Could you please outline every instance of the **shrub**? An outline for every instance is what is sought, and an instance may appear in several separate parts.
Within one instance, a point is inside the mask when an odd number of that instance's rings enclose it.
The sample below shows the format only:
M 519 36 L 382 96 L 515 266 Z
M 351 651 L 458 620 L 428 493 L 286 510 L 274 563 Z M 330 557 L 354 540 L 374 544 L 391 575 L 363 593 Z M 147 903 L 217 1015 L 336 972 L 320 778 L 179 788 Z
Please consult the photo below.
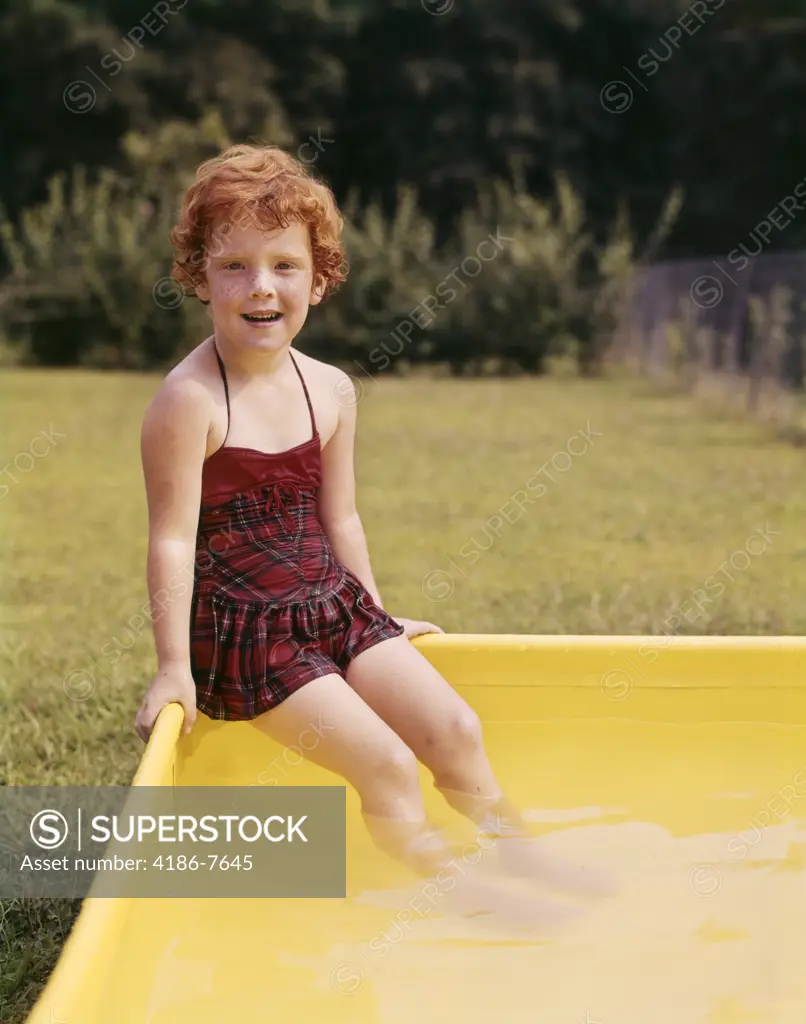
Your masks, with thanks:
M 462 216 L 454 237 L 437 247 L 435 227 L 421 211 L 415 190 L 401 185 L 393 214 L 385 215 L 376 203 L 361 209 L 353 196 L 345 204 L 345 242 L 351 270 L 345 287 L 311 314 L 299 344 L 308 352 L 348 367 L 358 363 L 373 374 L 420 364 L 447 364 L 454 374 L 541 372 L 549 355 L 572 355 L 584 373 L 597 369 L 629 291 L 636 259 L 627 216 L 622 210 L 604 241 L 596 239 L 589 230 L 584 205 L 568 180 L 560 175 L 553 196 L 545 200 L 499 182 L 480 187 L 477 206 Z M 198 163 L 231 143 L 220 118 L 213 110 L 199 123 L 167 122 L 153 137 L 131 134 L 123 140 L 129 164 L 126 177 L 106 169 L 91 176 L 84 168 L 52 178 L 45 203 L 23 212 L 17 228 L 0 215 L 0 238 L 11 272 L 0 285 L 0 335 L 21 347 L 25 362 L 144 370 L 171 366 L 211 330 L 206 309 L 169 278 L 172 254 L 168 238 L 184 188 Z M 680 205 L 673 196 L 661 217 L 655 241 L 667 230 Z M 288 128 L 280 121 L 266 125 L 266 136 L 289 146 Z

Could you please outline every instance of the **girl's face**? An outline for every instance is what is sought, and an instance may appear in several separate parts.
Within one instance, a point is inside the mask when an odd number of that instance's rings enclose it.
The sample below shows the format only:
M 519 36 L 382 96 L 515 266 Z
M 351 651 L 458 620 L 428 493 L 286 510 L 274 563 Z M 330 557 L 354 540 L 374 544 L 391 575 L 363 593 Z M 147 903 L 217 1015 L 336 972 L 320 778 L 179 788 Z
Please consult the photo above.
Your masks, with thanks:
M 321 295 L 314 290 L 312 254 L 308 226 L 295 220 L 288 227 L 266 232 L 256 227 L 241 227 L 231 224 L 213 238 L 219 239 L 209 257 L 204 282 L 195 288 L 200 298 L 209 302 L 216 333 L 237 348 L 276 351 L 288 346 L 301 329 L 306 319 L 309 306 L 319 303 Z

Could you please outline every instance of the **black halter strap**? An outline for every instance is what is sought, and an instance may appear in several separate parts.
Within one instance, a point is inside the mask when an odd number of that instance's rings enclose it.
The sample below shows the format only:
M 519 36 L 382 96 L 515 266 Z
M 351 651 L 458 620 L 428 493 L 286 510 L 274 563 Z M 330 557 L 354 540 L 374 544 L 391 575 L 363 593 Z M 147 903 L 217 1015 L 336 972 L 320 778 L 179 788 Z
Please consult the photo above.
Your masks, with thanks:
M 214 339 L 213 343 L 224 386 L 228 417 L 227 430 L 222 447 L 225 443 L 229 433 L 231 418 L 231 410 L 228 383 L 225 367 Z M 302 385 L 309 412 L 313 437 L 317 437 L 317 430 L 313 407 L 307 387 L 303 376 L 293 354 L 289 352 L 290 357 Z

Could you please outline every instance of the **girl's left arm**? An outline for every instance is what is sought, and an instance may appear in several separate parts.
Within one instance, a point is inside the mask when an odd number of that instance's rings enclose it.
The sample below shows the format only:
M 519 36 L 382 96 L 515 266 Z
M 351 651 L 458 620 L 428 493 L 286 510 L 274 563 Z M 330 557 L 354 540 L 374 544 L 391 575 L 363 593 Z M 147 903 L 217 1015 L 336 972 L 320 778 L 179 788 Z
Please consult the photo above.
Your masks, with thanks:
M 363 584 L 377 605 L 383 609 L 381 597 L 373 576 L 365 533 L 356 505 L 354 452 L 357 415 L 357 401 L 352 381 L 344 374 L 336 381 L 332 393 L 339 398 L 339 414 L 337 428 L 322 450 L 322 480 L 319 493 L 318 516 L 338 562 L 347 567 Z M 410 636 L 428 632 L 443 632 L 432 623 L 396 618 Z
M 383 607 L 378 589 L 372 573 L 367 543 L 362 523 L 356 506 L 354 452 L 357 412 L 357 402 L 352 381 L 345 375 L 345 381 L 339 380 L 333 391 L 339 398 L 339 413 L 337 429 L 322 450 L 322 478 L 318 502 L 318 516 L 338 562 L 345 566 L 359 578 L 379 606 Z

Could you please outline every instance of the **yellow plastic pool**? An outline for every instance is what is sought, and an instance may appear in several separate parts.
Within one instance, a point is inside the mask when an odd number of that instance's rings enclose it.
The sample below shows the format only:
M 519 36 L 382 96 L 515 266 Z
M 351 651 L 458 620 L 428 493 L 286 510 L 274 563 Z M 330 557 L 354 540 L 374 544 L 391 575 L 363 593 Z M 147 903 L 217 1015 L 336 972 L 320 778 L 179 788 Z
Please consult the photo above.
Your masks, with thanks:
M 482 716 L 489 753 L 500 780 L 558 856 L 610 871 L 618 887 L 609 899 L 576 902 L 581 911 L 570 926 L 538 932 L 507 917 L 461 915 L 447 898 L 422 899 L 423 882 L 375 853 L 363 829 L 354 792 L 348 789 L 347 899 L 87 899 L 56 969 L 29 1019 L 32 1024 L 241 1024 L 274 1020 L 334 1022 L 558 1024 L 803 1024 L 806 1000 L 806 640 L 797 638 L 536 637 L 530 636 L 426 636 L 414 642 Z M 342 785 L 341 780 L 282 751 L 249 723 L 214 723 L 200 716 L 190 737 L 180 735 L 182 710 L 175 704 L 162 711 L 133 785 L 259 785 L 282 769 L 286 785 Z M 424 768 L 422 778 L 430 813 L 452 836 L 473 838 L 472 828 L 444 805 Z M 524 883 L 507 883 L 527 907 L 530 893 L 569 902 Z M 486 872 L 485 857 L 469 845 L 468 872 Z

